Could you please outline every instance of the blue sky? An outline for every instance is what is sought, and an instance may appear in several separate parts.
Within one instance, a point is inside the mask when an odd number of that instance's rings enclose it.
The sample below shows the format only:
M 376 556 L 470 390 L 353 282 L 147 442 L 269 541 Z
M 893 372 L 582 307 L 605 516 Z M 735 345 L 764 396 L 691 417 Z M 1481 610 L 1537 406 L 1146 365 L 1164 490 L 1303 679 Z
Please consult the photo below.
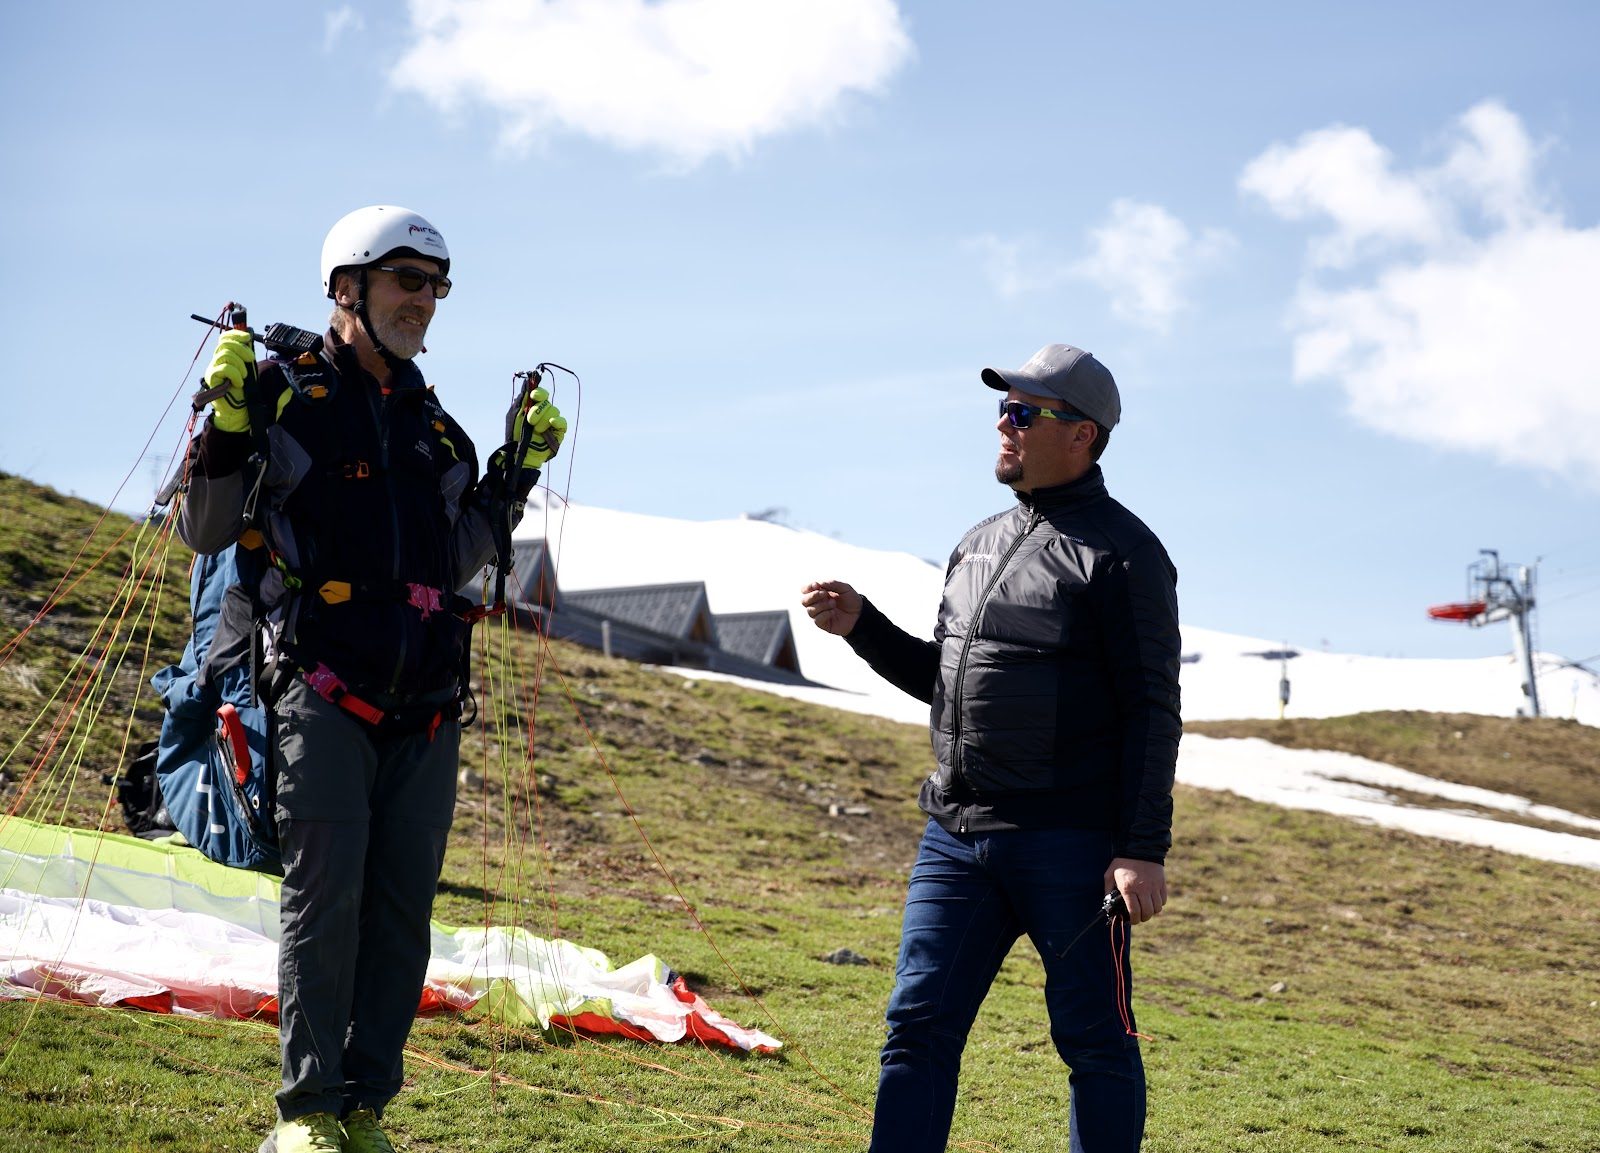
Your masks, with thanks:
M 482 448 L 495 443 L 514 371 L 550 359 L 581 374 L 556 394 L 577 428 L 550 482 L 580 503 L 699 520 L 782 507 L 789 524 L 942 561 L 962 531 L 1010 499 L 993 480 L 993 395 L 977 381 L 983 366 L 1015 367 L 1053 340 L 1091 348 L 1118 376 L 1126 413 L 1104 462 L 1111 490 L 1161 534 L 1178 566 L 1184 619 L 1205 627 L 1369 655 L 1476 656 L 1509 650 L 1509 631 L 1429 623 L 1425 606 L 1464 597 L 1464 569 L 1484 547 L 1541 567 L 1540 647 L 1580 659 L 1600 654 L 1600 360 L 1590 343 L 1600 315 L 1600 91 L 1591 68 L 1600 10 L 1583 3 L 1286 5 L 742 0 L 418 0 L 410 4 L 9 4 L 0 16 L 0 198 L 12 276 L 0 322 L 0 467 L 94 500 L 138 510 L 181 430 L 166 410 L 204 333 L 187 315 L 243 300 L 255 321 L 324 326 L 316 257 L 326 228 L 354 206 L 394 202 L 424 212 L 449 240 L 457 289 L 439 308 L 422 368 Z

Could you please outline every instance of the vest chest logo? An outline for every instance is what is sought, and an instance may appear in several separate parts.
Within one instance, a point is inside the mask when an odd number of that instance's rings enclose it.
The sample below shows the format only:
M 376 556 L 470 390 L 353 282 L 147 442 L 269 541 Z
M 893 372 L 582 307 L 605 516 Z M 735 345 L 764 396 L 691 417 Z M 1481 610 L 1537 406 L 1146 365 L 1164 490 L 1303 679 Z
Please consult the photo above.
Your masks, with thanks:
M 995 558 L 994 554 L 985 552 L 983 553 L 967 553 L 961 556 L 956 562 L 956 567 L 972 563 L 993 562 Z
M 420 438 L 416 443 L 414 451 L 427 460 L 432 461 L 432 445 L 424 438 Z

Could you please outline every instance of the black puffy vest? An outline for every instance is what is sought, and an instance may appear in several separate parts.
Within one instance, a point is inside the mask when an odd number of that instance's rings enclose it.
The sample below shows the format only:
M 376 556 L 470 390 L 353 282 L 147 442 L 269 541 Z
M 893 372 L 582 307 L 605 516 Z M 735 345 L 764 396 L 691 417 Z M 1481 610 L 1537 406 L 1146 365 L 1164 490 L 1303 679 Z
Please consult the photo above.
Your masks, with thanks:
M 935 637 L 939 650 L 930 726 L 938 767 L 923 792 L 923 808 L 956 828 L 1059 826 L 1114 829 L 1122 853 L 1160 861 L 1170 843 L 1171 790 L 1180 731 L 1178 674 L 1180 649 L 1173 566 L 1156 536 L 1107 492 L 1098 468 L 1077 482 L 1022 497 L 1017 506 L 972 528 L 951 556 Z

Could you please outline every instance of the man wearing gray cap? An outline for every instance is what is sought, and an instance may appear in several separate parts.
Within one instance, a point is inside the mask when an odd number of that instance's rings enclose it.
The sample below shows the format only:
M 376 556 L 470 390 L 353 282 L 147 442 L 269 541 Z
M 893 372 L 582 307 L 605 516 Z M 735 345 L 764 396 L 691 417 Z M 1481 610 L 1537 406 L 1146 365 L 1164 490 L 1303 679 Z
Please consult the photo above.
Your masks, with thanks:
M 826 580 L 805 586 L 801 602 L 819 628 L 840 636 L 889 682 L 931 705 L 930 730 L 938 767 L 921 788 L 919 803 L 929 818 L 908 888 L 895 986 L 889 1002 L 871 1149 L 872 1153 L 942 1151 L 950 1133 L 962 1049 L 980 1004 L 1014 942 L 1026 932 L 1043 960 L 1052 1041 L 1071 1072 L 1070 1149 L 1079 1153 L 1137 1151 L 1145 1119 L 1145 1083 L 1131 1003 L 1128 927 L 1157 916 L 1168 898 L 1163 862 L 1171 843 L 1172 787 L 1180 732 L 1176 572 L 1156 535 L 1108 494 L 1098 461 L 1122 412 L 1113 375 L 1092 354 L 1052 343 L 1017 370 L 984 369 L 982 381 L 1000 392 L 996 478 L 1015 491 L 1017 504 L 972 528 L 951 555 L 933 641 L 922 641 L 899 628 L 847 583 Z

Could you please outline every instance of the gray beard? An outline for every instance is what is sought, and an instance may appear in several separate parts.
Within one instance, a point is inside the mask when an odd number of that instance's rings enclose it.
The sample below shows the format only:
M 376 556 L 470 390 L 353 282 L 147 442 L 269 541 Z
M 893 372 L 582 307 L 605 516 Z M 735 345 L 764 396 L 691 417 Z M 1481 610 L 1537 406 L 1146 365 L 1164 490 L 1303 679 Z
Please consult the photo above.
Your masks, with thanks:
M 382 321 L 372 321 L 372 328 L 379 342 L 395 357 L 405 360 L 413 359 L 423 348 L 426 327 L 418 328 L 400 324 L 397 317 L 391 315 Z
M 1000 484 L 1013 485 L 1023 479 L 1023 467 L 1020 461 L 1009 464 L 1004 464 L 997 461 L 995 468 L 995 478 Z

